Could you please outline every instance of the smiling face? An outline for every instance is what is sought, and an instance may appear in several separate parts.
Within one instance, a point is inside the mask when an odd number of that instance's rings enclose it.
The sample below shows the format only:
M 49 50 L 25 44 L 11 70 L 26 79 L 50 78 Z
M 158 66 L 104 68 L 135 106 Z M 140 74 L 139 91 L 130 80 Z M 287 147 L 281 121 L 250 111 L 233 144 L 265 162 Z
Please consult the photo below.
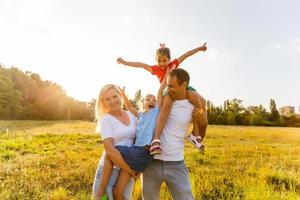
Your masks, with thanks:
M 167 68 L 170 61 L 170 60 L 167 56 L 163 55 L 158 55 L 157 58 L 157 66 L 161 68 L 161 69 L 165 69 Z
M 102 100 L 105 107 L 107 108 L 108 112 L 111 112 L 120 111 L 122 107 L 122 102 L 120 94 L 114 89 L 112 88 L 108 90 L 103 94 L 103 98 Z
M 173 98 L 173 100 L 177 99 L 178 94 L 183 94 L 186 90 L 187 84 L 188 83 L 184 82 L 181 84 L 180 85 L 176 76 L 168 76 L 167 79 L 167 83 L 168 93 L 172 100 Z
M 143 108 L 145 112 L 149 112 L 148 111 L 156 106 L 156 97 L 154 95 L 150 94 L 149 94 L 145 96 L 143 100 Z

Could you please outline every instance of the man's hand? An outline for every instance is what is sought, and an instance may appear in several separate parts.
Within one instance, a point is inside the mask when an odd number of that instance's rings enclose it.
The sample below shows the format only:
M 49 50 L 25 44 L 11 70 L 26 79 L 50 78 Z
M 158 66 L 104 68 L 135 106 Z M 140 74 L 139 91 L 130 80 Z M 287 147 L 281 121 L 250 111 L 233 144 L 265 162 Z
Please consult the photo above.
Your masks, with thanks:
M 117 63 L 120 64 L 124 64 L 125 61 L 120 57 L 118 58 L 117 59 Z
M 201 52 L 202 51 L 206 51 L 207 50 L 206 43 L 206 42 L 199 48 Z

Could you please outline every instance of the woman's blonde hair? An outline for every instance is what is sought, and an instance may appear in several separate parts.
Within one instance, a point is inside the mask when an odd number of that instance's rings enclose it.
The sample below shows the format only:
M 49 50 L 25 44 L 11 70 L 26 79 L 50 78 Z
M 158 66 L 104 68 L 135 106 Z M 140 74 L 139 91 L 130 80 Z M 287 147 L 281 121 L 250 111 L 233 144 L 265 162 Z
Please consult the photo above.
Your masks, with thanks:
M 103 100 L 104 95 L 108 90 L 113 89 L 120 95 L 121 94 L 117 86 L 113 84 L 108 84 L 104 86 L 103 86 L 101 90 L 100 91 L 96 104 L 95 110 L 96 120 L 99 121 L 100 121 L 104 114 L 105 115 L 108 111 L 108 110 L 104 104 L 104 98 Z

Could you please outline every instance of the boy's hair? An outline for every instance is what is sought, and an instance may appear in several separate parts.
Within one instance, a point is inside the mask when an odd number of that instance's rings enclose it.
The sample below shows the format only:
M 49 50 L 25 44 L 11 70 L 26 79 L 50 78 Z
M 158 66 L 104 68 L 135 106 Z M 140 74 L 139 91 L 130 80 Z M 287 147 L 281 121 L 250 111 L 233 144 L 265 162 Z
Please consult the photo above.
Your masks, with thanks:
M 181 68 L 176 68 L 178 69 L 175 69 L 171 71 L 170 70 L 169 76 L 173 78 L 174 77 L 176 77 L 178 81 L 179 86 L 180 85 L 185 82 L 187 82 L 187 85 L 189 85 L 190 77 L 187 71 Z
M 158 56 L 166 56 L 170 61 L 171 57 L 170 49 L 166 47 L 165 48 L 165 44 L 160 44 L 160 48 L 156 50 L 156 58 L 157 60 Z

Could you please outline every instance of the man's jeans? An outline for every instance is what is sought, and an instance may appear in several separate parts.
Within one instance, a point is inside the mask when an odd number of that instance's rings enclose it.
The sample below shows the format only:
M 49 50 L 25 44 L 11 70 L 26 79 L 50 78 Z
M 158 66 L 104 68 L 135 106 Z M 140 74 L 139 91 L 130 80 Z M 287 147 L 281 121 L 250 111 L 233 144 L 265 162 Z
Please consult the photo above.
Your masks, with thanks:
M 181 161 L 167 161 L 155 160 L 143 171 L 143 178 L 142 182 L 143 186 L 143 200 L 159 200 L 160 187 L 163 181 L 165 181 L 169 190 L 171 193 L 174 200 L 192 200 L 194 199 L 192 194 L 188 171 L 183 160 Z

